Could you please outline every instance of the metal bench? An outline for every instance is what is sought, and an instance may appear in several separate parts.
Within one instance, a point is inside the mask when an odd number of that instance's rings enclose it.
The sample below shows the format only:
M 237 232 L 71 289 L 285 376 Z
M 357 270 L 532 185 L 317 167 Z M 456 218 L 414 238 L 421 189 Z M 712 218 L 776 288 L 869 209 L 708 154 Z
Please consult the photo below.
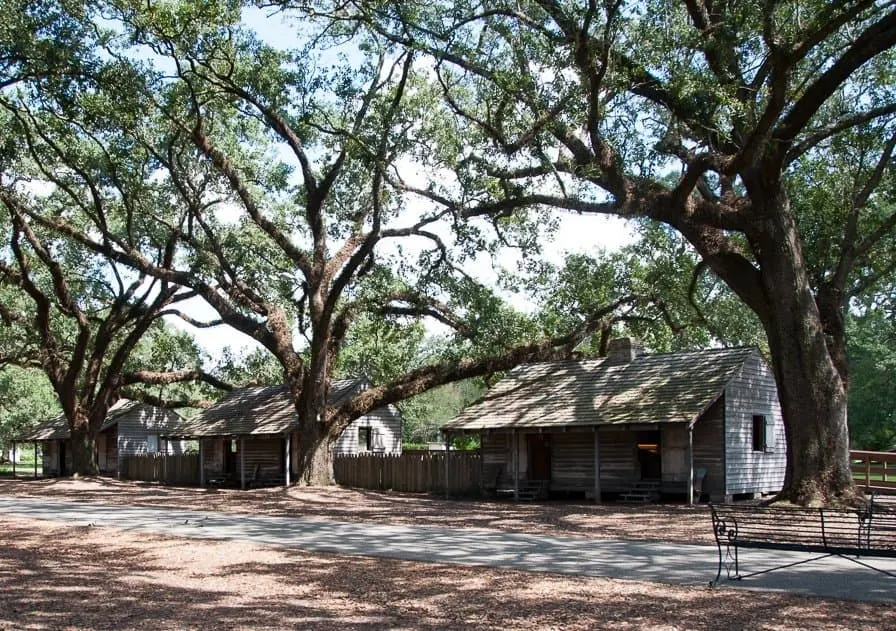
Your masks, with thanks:
M 709 585 L 718 584 L 723 567 L 729 580 L 738 580 L 832 556 L 838 556 L 892 577 L 896 574 L 863 562 L 860 557 L 896 557 L 896 511 L 875 504 L 873 496 L 867 506 L 857 509 L 791 508 L 733 504 L 711 505 L 713 530 L 718 549 L 718 569 L 716 577 Z M 738 550 L 742 548 L 794 551 L 814 553 L 818 556 L 741 575 Z

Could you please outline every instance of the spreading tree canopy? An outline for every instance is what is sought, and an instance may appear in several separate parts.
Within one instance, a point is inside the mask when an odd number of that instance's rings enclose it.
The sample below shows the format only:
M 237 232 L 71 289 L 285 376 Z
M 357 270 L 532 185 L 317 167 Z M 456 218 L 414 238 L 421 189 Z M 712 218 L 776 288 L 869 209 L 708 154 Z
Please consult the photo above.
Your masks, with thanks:
M 428 187 L 406 180 L 403 187 L 438 206 L 466 216 L 513 217 L 521 210 L 536 207 L 644 218 L 667 225 L 684 236 L 701 256 L 701 268 L 719 276 L 757 316 L 766 334 L 784 416 L 789 454 L 784 496 L 799 502 L 850 500 L 854 492 L 848 460 L 847 405 L 848 372 L 844 318 L 854 296 L 893 282 L 893 154 L 896 138 L 893 47 L 896 42 L 896 10 L 891 3 L 862 0 L 833 3 L 809 0 L 737 2 L 651 0 L 635 2 L 499 1 L 318 2 L 314 8 L 347 35 L 370 27 L 388 42 L 427 59 L 433 83 L 439 86 L 443 127 L 429 164 L 439 177 Z

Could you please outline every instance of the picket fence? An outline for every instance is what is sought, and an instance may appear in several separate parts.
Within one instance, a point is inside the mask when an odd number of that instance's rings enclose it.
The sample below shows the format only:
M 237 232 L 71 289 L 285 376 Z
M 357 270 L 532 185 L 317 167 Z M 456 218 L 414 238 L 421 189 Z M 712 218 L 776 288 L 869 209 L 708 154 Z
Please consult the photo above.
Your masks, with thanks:
M 198 484 L 200 479 L 199 468 L 199 453 L 194 453 L 164 455 L 160 454 L 149 454 L 120 456 L 119 461 L 119 471 L 122 478 L 131 480 L 160 482 L 177 485 L 187 485 Z
M 401 454 L 373 454 L 339 455 L 334 458 L 334 475 L 336 483 L 344 486 L 374 490 L 387 490 L 416 493 L 429 493 L 453 496 L 475 496 L 481 493 L 481 455 L 477 452 L 462 451 L 452 452 L 409 451 Z

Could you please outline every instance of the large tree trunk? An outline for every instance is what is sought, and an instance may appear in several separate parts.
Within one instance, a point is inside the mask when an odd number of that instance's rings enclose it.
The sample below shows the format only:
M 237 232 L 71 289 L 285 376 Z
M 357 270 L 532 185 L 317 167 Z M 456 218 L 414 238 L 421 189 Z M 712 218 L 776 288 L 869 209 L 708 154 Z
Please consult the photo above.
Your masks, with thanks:
M 785 205 L 783 211 L 769 213 L 759 229 L 756 249 L 762 272 L 762 285 L 770 307 L 764 323 L 768 337 L 787 437 L 788 463 L 782 498 L 806 505 L 856 501 L 856 494 L 849 463 L 849 443 L 847 423 L 847 400 L 844 382 L 837 369 L 805 268 L 796 226 L 786 207 L 786 199 L 778 199 Z
M 91 434 L 87 417 L 78 412 L 71 422 L 71 436 L 70 445 L 72 460 L 72 475 L 94 476 L 99 474 L 99 469 L 96 457 L 95 444 L 95 437 Z
M 324 431 L 322 424 L 312 419 L 310 423 L 304 423 L 299 432 L 299 465 L 298 478 L 302 484 L 310 486 L 325 486 L 333 484 L 333 441 L 328 432 Z

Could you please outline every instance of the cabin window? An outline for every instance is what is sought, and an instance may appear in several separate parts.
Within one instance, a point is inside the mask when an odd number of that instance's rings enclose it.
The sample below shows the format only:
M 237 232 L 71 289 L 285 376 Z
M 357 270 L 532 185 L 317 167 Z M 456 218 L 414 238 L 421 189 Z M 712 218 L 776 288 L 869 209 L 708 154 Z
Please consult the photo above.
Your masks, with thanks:
M 761 452 L 765 452 L 767 448 L 767 418 L 763 415 L 753 415 L 752 420 L 752 435 L 753 451 Z
M 147 452 L 154 454 L 159 452 L 159 439 L 158 435 L 150 434 L 147 437 Z
M 359 451 L 370 451 L 372 446 L 372 431 L 370 427 L 361 427 L 358 431 L 358 445 Z

